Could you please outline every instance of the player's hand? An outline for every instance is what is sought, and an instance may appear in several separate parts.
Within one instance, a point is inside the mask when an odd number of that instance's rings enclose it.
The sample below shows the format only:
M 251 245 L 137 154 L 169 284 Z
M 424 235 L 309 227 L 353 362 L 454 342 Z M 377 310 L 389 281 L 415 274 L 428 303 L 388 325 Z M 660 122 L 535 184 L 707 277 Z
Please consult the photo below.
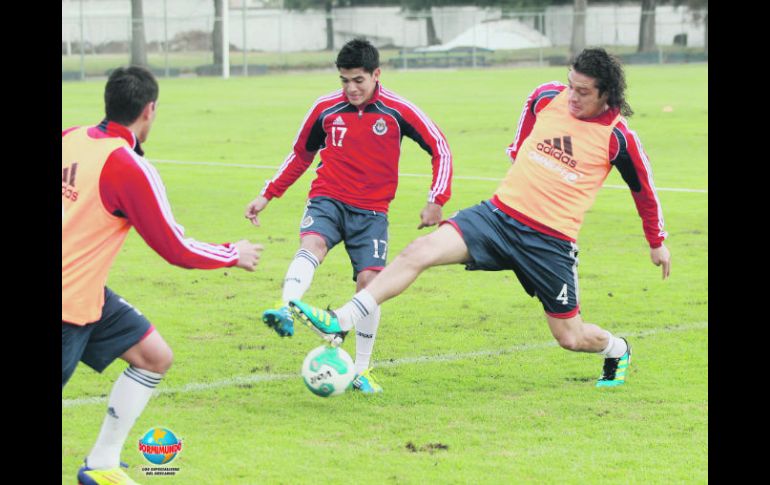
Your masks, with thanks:
M 263 249 L 263 245 L 252 243 L 247 240 L 241 240 L 233 244 L 238 249 L 239 259 L 236 266 L 244 269 L 248 271 L 254 271 L 260 259 L 261 253 Z
M 668 249 L 665 245 L 661 245 L 660 247 L 651 249 L 650 253 L 652 262 L 654 264 L 657 266 L 662 266 L 662 276 L 664 280 L 669 277 L 670 273 L 671 262 L 671 258 L 670 253 Z
M 433 203 L 428 203 L 423 209 L 420 214 L 421 223 L 418 225 L 418 229 L 421 229 L 425 227 L 433 226 L 437 224 L 441 221 L 442 217 L 442 208 L 440 205 Z
M 254 226 L 260 226 L 258 218 L 259 213 L 265 209 L 269 202 L 269 200 L 264 197 L 260 195 L 248 204 L 245 211 L 245 217 L 251 221 Z

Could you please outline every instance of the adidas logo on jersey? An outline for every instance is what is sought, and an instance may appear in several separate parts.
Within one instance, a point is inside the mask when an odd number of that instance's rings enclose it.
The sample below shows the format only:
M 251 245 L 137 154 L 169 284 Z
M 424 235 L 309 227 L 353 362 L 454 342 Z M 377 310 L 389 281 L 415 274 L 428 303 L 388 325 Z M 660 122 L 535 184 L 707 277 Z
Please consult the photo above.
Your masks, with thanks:
M 75 189 L 75 185 L 78 163 L 76 162 L 69 166 L 62 169 L 62 196 L 72 200 L 73 202 L 77 200 L 78 193 Z
M 336 119 L 334 120 L 333 125 L 336 126 L 343 126 L 345 125 L 344 121 L 341 116 L 338 115 Z
M 570 167 L 575 168 L 578 163 L 578 161 L 572 158 L 573 153 L 571 136 L 564 136 L 551 139 L 547 139 L 542 142 L 537 144 L 537 150 L 550 156 Z

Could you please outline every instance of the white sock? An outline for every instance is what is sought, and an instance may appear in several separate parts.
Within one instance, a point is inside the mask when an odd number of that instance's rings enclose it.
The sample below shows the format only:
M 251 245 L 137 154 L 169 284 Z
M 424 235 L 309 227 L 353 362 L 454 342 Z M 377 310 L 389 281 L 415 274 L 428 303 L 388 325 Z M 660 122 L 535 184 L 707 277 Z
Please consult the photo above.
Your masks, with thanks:
M 607 347 L 599 353 L 607 358 L 618 358 L 625 354 L 627 350 L 627 346 L 626 342 L 622 339 L 614 336 L 608 331 L 606 331 L 609 341 Z
M 86 461 L 87 466 L 93 469 L 109 469 L 118 467 L 120 462 L 120 453 L 128 435 L 136 420 L 144 409 L 153 392 L 163 375 L 130 366 L 118 377 L 113 387 L 109 398 L 107 415 L 104 419 L 98 438 Z
M 355 373 L 359 374 L 369 368 L 373 348 L 377 330 L 379 324 L 381 311 L 379 305 L 375 310 L 356 324 L 356 343 Z
M 363 318 L 375 312 L 379 306 L 371 294 L 365 288 L 354 296 L 353 299 L 344 305 L 340 309 L 334 310 L 341 327 L 343 331 L 348 331 L 358 324 Z
M 313 253 L 305 249 L 300 249 L 297 252 L 286 273 L 283 285 L 282 301 L 285 306 L 290 300 L 301 299 L 310 286 L 316 269 L 319 265 L 319 261 Z

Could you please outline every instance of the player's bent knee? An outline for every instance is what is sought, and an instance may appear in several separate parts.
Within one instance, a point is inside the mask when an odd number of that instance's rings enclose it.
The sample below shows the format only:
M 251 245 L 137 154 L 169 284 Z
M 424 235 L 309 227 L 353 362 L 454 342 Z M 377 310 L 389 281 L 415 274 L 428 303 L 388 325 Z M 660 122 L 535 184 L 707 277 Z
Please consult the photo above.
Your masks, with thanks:
M 359 291 L 367 287 L 376 277 L 381 271 L 368 270 L 364 270 L 357 275 L 356 285 L 357 287 L 356 291 Z
M 570 334 L 565 335 L 560 335 L 556 337 L 557 341 L 562 348 L 566 350 L 572 351 L 576 351 L 580 350 L 580 345 L 579 340 L 574 336 Z
M 165 374 L 169 369 L 173 362 L 173 352 L 163 338 L 155 331 L 126 352 L 122 358 L 135 367 L 161 374 Z
M 573 351 L 582 351 L 585 346 L 582 320 L 579 315 L 577 316 L 565 319 L 558 318 L 548 315 L 547 318 L 551 332 L 558 343 L 563 349 Z
M 173 351 L 167 346 L 164 348 L 157 348 L 147 355 L 141 368 L 155 373 L 164 374 L 169 370 L 173 362 Z
M 314 234 L 312 234 L 301 237 L 301 248 L 305 249 L 313 253 L 314 257 L 315 255 L 319 262 L 322 262 L 328 252 L 328 250 L 325 239 Z

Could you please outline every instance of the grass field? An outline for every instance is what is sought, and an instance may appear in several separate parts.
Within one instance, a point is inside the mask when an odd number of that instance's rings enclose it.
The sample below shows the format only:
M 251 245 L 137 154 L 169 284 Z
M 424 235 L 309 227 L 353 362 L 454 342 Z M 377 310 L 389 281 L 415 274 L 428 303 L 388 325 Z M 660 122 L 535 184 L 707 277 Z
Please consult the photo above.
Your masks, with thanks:
M 129 436 L 121 458 L 131 464 L 133 477 L 143 483 L 227 484 L 357 483 L 361 484 L 656 483 L 706 483 L 708 479 L 708 110 L 706 65 L 628 67 L 629 101 L 637 113 L 629 120 L 649 155 L 665 217 L 673 265 L 669 281 L 649 262 L 649 251 L 630 193 L 614 170 L 587 216 L 580 237 L 580 292 L 583 317 L 630 339 L 635 353 L 626 387 L 597 390 L 593 384 L 601 369 L 600 357 L 566 352 L 554 344 L 538 301 L 527 296 L 511 272 L 466 272 L 460 265 L 429 269 L 405 294 L 385 304 L 374 353 L 375 370 L 386 392 L 371 398 L 352 394 L 325 400 L 308 393 L 297 374 L 303 357 L 320 342 L 302 327 L 292 339 L 280 339 L 260 322 L 260 314 L 280 297 L 282 277 L 298 245 L 298 225 L 313 172 L 309 171 L 281 199 L 273 200 L 255 229 L 242 217 L 244 208 L 275 170 L 240 165 L 278 166 L 287 154 L 300 123 L 316 97 L 337 88 L 335 73 L 305 73 L 244 78 L 162 80 L 157 121 L 144 149 L 163 177 L 177 221 L 197 240 L 218 242 L 249 238 L 265 244 L 263 260 L 255 274 L 238 270 L 190 271 L 169 266 L 132 231 L 111 272 L 108 285 L 148 316 L 175 351 L 175 363 Z M 453 151 L 455 170 L 452 198 L 444 209 L 445 216 L 489 197 L 508 166 L 504 149 L 511 142 L 525 96 L 540 82 L 566 79 L 566 68 L 382 73 L 383 84 L 418 104 L 443 129 Z M 62 483 L 70 483 L 97 436 L 111 384 L 125 366 L 121 361 L 99 375 L 81 364 L 62 395 Z M 390 260 L 414 238 L 429 231 L 416 229 L 429 186 L 429 156 L 406 138 L 400 170 L 404 174 L 390 212 Z M 139 469 L 147 464 L 137 448 L 138 438 L 155 425 L 169 428 L 184 440 L 184 449 L 171 464 L 181 469 L 175 477 L 144 477 Z M 345 249 L 335 248 L 317 272 L 306 301 L 334 307 L 346 302 L 354 290 Z M 103 82 L 62 83 L 62 128 L 101 120 Z M 353 337 L 344 346 L 353 355 Z

